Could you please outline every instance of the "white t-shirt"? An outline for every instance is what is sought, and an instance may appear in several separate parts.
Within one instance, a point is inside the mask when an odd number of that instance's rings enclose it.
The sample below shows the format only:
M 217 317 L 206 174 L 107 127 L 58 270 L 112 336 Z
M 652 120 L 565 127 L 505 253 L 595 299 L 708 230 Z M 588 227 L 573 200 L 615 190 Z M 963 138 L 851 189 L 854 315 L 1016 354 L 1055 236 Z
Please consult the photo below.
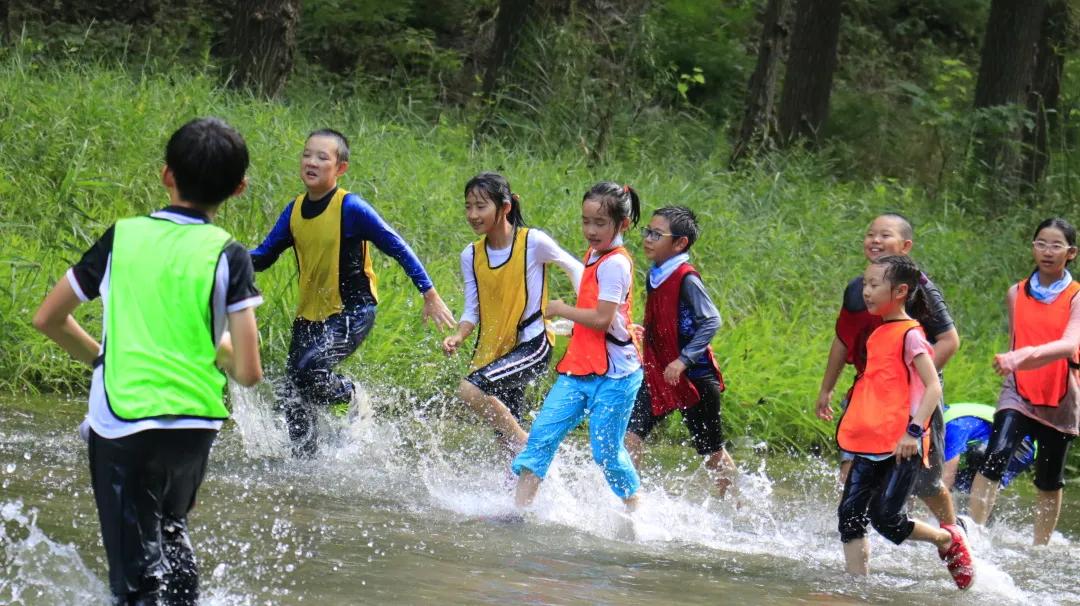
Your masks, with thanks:
M 617 310 L 607 332 L 620 341 L 631 341 L 631 336 L 625 319 L 632 282 L 632 264 L 626 256 L 618 254 L 606 258 L 597 268 L 596 273 L 599 289 L 598 300 L 619 304 Z M 606 340 L 607 351 L 610 364 L 610 369 L 606 376 L 613 378 L 620 378 L 631 374 L 641 367 L 640 359 L 636 348 L 632 343 L 621 345 Z M 594 251 L 590 256 L 589 263 L 595 262 L 601 255 Z
M 526 235 L 526 252 L 527 258 L 526 275 L 528 298 L 522 318 L 527 318 L 539 311 L 543 289 L 544 265 L 550 263 L 558 265 L 567 275 L 576 292 L 584 269 L 582 263 L 575 257 L 560 247 L 548 234 L 531 227 Z M 460 255 L 460 263 L 465 289 L 465 308 L 460 318 L 460 322 L 467 322 L 477 325 L 479 321 L 479 300 L 474 265 L 473 244 L 469 243 Z M 538 319 L 518 332 L 518 344 L 539 336 L 544 330 L 543 319 Z M 489 263 L 495 267 L 507 261 L 512 251 L 512 245 L 502 249 L 487 248 Z

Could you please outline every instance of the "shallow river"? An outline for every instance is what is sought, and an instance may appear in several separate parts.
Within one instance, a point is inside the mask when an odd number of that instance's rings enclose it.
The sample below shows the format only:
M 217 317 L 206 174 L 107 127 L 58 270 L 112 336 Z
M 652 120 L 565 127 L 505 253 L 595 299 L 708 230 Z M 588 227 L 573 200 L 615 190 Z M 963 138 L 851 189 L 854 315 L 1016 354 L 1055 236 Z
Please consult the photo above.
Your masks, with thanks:
M 488 432 L 442 414 L 437 403 L 389 420 L 384 415 L 351 423 L 334 417 L 319 458 L 303 462 L 290 460 L 274 415 L 255 393 L 243 392 L 235 396 L 235 423 L 228 424 L 213 449 L 208 476 L 191 517 L 191 533 L 200 563 L 204 604 L 684 604 L 901 603 L 924 604 L 1080 604 L 1080 494 L 1068 492 L 1059 531 L 1049 547 L 1031 548 L 1030 480 L 1024 476 L 1002 494 L 991 536 L 973 538 L 978 570 L 975 588 L 960 594 L 932 549 L 924 544 L 895 547 L 873 536 L 872 576 L 859 581 L 845 577 L 835 515 L 838 493 L 832 463 L 761 456 L 747 442 L 733 453 L 745 472 L 739 504 L 709 498 L 705 473 L 693 462 L 671 471 L 646 473 L 642 509 L 628 522 L 591 460 L 581 439 L 563 447 L 533 511 L 524 522 L 497 521 L 512 509 L 510 489 Z M 89 483 L 85 447 L 74 431 L 86 405 L 80 401 L 0 398 L 0 604 L 107 604 L 104 560 Z

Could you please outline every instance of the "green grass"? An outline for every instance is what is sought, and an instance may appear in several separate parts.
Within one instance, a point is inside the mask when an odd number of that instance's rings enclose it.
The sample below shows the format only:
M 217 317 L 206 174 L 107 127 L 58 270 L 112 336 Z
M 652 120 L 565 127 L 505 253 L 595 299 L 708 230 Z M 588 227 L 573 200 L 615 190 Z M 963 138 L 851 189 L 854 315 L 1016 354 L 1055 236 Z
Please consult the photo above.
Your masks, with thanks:
M 572 252 L 584 249 L 577 220 L 582 191 L 601 178 L 630 183 L 642 193 L 647 212 L 669 203 L 686 204 L 697 211 L 705 233 L 691 253 L 725 320 L 714 345 L 729 384 L 723 411 L 729 434 L 767 441 L 772 449 L 799 450 L 831 444 L 832 427 L 811 415 L 844 285 L 864 267 L 860 235 L 874 214 L 890 208 L 911 216 L 918 230 L 914 255 L 941 287 L 957 321 L 963 345 L 946 372 L 946 400 L 995 402 L 999 382 L 990 369 L 991 355 L 1005 346 L 1004 290 L 1028 270 L 1030 231 L 1050 210 L 1017 208 L 994 220 L 972 216 L 948 201 L 929 201 L 918 191 L 890 181 L 852 182 L 836 179 L 820 160 L 796 154 L 763 162 L 736 174 L 726 171 L 726 151 L 664 152 L 685 146 L 660 142 L 622 154 L 617 146 L 604 166 L 590 167 L 579 149 L 548 150 L 493 143 L 475 145 L 466 121 L 446 115 L 435 123 L 359 103 L 306 100 L 297 90 L 289 103 L 269 103 L 219 89 L 209 76 L 179 73 L 135 74 L 98 65 L 57 67 L 12 56 L 0 57 L 0 329 L 0 390 L 11 392 L 85 392 L 89 373 L 32 330 L 29 317 L 49 288 L 116 218 L 150 211 L 167 203 L 159 178 L 164 144 L 171 131 L 191 117 L 212 114 L 226 118 L 245 135 L 252 155 L 249 192 L 223 206 L 219 222 L 245 244 L 256 245 L 300 187 L 297 163 L 306 132 L 326 125 L 344 130 L 353 142 L 353 162 L 342 184 L 366 197 L 415 248 L 450 307 L 458 313 L 463 305 L 457 255 L 473 237 L 461 215 L 463 182 L 481 169 L 504 172 L 522 196 L 526 221 L 547 231 Z M 381 299 L 375 330 L 344 370 L 372 384 L 399 386 L 422 402 L 450 399 L 466 360 L 448 360 L 437 350 L 439 335 L 420 324 L 421 301 L 413 286 L 390 258 L 375 255 Z M 286 255 L 257 280 L 268 301 L 258 311 L 267 370 L 281 372 L 295 300 L 295 263 Z M 100 331 L 100 304 L 82 306 L 77 316 L 94 334 Z M 628 239 L 642 279 L 645 265 L 636 234 Z M 1056 214 L 1075 215 L 1076 205 L 1053 195 Z M 678 438 L 684 430 L 676 420 L 665 426 L 668 438 Z M 847 388 L 851 375 L 843 376 L 837 393 Z M 636 314 L 642 313 L 640 279 Z

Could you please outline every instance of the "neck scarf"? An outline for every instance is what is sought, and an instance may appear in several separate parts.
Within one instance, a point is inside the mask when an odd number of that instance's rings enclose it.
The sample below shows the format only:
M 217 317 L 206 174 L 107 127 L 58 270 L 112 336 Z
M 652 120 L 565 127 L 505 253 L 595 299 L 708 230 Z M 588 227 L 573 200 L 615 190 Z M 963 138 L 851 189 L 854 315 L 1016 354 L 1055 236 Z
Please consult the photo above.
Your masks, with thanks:
M 1031 295 L 1038 301 L 1045 304 L 1050 304 L 1054 302 L 1059 294 L 1071 283 L 1072 279 L 1070 272 L 1066 268 L 1062 277 L 1058 280 L 1049 285 L 1045 286 L 1041 285 L 1039 281 L 1039 274 L 1038 270 L 1034 271 L 1028 283 L 1030 288 Z
M 686 253 L 681 253 L 669 259 L 659 266 L 653 265 L 649 272 L 649 282 L 651 287 L 655 289 L 661 284 L 684 262 L 689 262 L 689 255 Z

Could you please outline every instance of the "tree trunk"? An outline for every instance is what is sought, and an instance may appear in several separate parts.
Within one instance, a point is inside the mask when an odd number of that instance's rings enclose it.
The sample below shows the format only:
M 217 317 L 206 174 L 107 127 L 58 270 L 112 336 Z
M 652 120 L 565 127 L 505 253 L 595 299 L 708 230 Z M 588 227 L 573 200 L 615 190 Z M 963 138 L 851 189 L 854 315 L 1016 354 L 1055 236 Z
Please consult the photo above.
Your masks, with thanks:
M 0 45 L 6 45 L 13 39 L 9 25 L 9 0 L 0 0 Z
M 1037 54 L 1046 6 L 1045 0 L 993 0 L 984 38 L 974 102 L 976 109 L 1027 104 L 1036 71 Z M 1019 171 L 1019 143 L 1023 134 L 1019 124 L 1004 128 L 989 121 L 978 129 L 976 157 L 988 174 L 1011 186 Z
M 521 33 L 528 21 L 534 8 L 535 0 L 500 0 L 496 19 L 494 36 L 491 48 L 487 58 L 483 82 L 483 92 L 486 97 L 494 92 L 499 82 L 499 74 L 504 68 L 512 63 L 514 53 L 519 42 Z
M 789 28 L 789 0 L 769 0 L 762 17 L 763 28 L 759 45 L 757 63 L 748 84 L 745 112 L 728 165 L 734 167 L 742 158 L 752 154 L 755 149 L 773 147 L 777 128 L 775 108 L 777 85 L 781 65 L 785 55 Z
M 1031 89 L 1028 95 L 1027 108 L 1033 114 L 1034 126 L 1024 130 L 1024 157 L 1022 177 L 1026 185 L 1033 186 L 1041 181 L 1050 157 L 1048 140 L 1051 129 L 1057 126 L 1056 114 L 1065 60 L 1065 51 L 1074 46 L 1070 11 L 1067 0 L 1053 0 L 1046 10 L 1037 51 L 1036 65 Z
M 838 62 L 837 53 L 841 15 L 841 0 L 797 0 L 795 20 L 791 38 L 779 114 L 780 141 L 785 145 L 802 138 L 816 145 L 821 130 L 827 120 L 833 75 Z
M 230 82 L 234 87 L 247 89 L 258 95 L 269 98 L 277 96 L 284 86 L 292 67 L 296 43 L 296 32 L 300 14 L 300 0 L 241 0 L 236 3 L 232 26 L 229 33 L 231 58 L 233 63 L 233 74 Z

